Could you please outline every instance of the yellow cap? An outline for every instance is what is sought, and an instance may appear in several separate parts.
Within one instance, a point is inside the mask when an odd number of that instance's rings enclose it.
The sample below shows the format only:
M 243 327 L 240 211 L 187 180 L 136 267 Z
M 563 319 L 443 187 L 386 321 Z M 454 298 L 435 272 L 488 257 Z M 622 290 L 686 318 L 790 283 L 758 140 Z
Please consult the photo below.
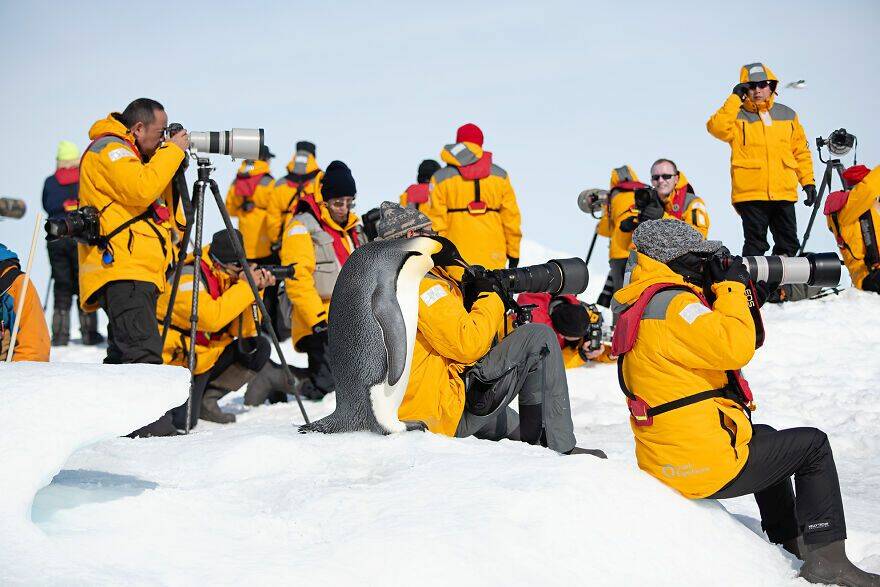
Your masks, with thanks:
M 80 156 L 80 152 L 77 146 L 72 142 L 64 140 L 59 143 L 57 150 L 56 159 L 59 161 L 65 161 L 78 160 Z

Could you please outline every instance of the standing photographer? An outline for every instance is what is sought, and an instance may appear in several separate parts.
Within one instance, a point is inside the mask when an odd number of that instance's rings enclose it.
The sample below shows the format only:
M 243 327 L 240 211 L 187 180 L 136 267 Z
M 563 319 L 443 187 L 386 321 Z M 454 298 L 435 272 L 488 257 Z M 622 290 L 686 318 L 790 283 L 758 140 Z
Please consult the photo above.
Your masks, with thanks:
M 670 218 L 641 224 L 632 237 L 638 256 L 631 283 L 616 294 L 615 300 L 625 306 L 614 335 L 613 352 L 619 355 L 620 383 L 627 400 L 639 467 L 690 499 L 723 499 L 754 494 L 768 538 L 804 560 L 800 575 L 810 581 L 856 585 L 877 585 L 877 577 L 857 569 L 845 555 L 846 527 L 837 473 L 828 437 L 819 429 L 802 427 L 778 431 L 765 424 L 751 424 L 752 393 L 739 371 L 748 364 L 763 339 L 759 308 L 770 289 L 762 282 L 750 292 L 750 277 L 740 257 L 729 257 L 719 241 L 706 241 L 694 228 Z M 792 490 L 791 476 L 795 477 L 797 493 Z M 806 547 L 798 547 L 799 537 Z
M 564 454 L 591 454 L 604 458 L 604 452 L 576 448 L 564 366 L 556 336 L 550 328 L 541 324 L 527 324 L 517 328 L 493 348 L 494 342 L 505 321 L 505 307 L 496 293 L 475 294 L 479 291 L 489 291 L 493 283 L 499 283 L 493 272 L 483 270 L 466 287 L 472 287 L 474 301 L 468 309 L 462 287 L 443 267 L 435 267 L 422 280 L 419 291 L 418 326 L 408 387 L 398 411 L 400 420 L 423 422 L 431 432 L 462 438 L 470 436 L 490 440 L 512 439 L 545 446 Z M 383 201 L 378 229 L 379 238 L 390 239 L 434 234 L 429 218 L 417 210 Z M 515 398 L 520 402 L 518 413 L 508 406 Z
M 430 187 L 430 182 L 433 175 L 441 166 L 437 161 L 430 159 L 426 159 L 421 162 L 417 171 L 417 182 L 407 187 L 399 197 L 400 205 L 406 207 L 413 207 L 419 210 L 428 203 L 431 190 Z
M 309 196 L 317 202 L 321 200 L 319 187 L 323 173 L 316 159 L 316 147 L 314 143 L 307 141 L 298 141 L 295 147 L 295 151 L 287 167 L 288 173 L 274 181 L 268 200 L 266 228 L 270 238 L 272 251 L 279 252 L 282 245 L 283 232 L 296 210 L 300 199 Z
M 74 239 L 65 238 L 48 240 L 47 247 L 53 284 L 52 346 L 65 346 L 69 343 L 70 333 L 70 313 L 73 297 L 79 294 L 79 274 L 77 244 Z M 79 168 L 80 153 L 75 144 L 69 141 L 61 141 L 58 146 L 56 157 L 56 171 L 45 180 L 42 195 L 42 204 L 50 220 L 60 219 L 78 208 Z M 96 345 L 105 339 L 97 332 L 97 313 L 80 310 L 79 317 L 82 345 Z
M 173 199 L 171 181 L 183 160 L 189 144 L 189 135 L 183 130 L 164 141 L 168 118 L 162 104 L 151 99 L 141 97 L 129 104 L 122 113 L 113 113 L 93 124 L 89 132 L 91 143 L 83 156 L 80 171 L 80 209 L 91 205 L 100 215 L 97 230 L 104 244 L 93 246 L 79 243 L 80 287 L 80 305 L 86 312 L 101 307 L 108 316 L 108 349 L 104 363 L 162 363 L 161 339 L 156 320 L 157 297 L 166 287 L 165 271 L 173 262 L 172 227 L 179 211 Z
M 774 101 L 778 79 L 763 63 L 750 63 L 741 68 L 740 79 L 724 104 L 707 122 L 707 129 L 714 137 L 729 144 L 731 149 L 732 202 L 742 220 L 744 239 L 742 256 L 764 255 L 770 247 L 767 238 L 768 227 L 774 238 L 773 254 L 794 256 L 799 248 L 794 205 L 798 198 L 797 187 L 799 182 L 806 195 L 804 203 L 811 207 L 817 196 L 810 152 L 804 131 L 794 110 Z

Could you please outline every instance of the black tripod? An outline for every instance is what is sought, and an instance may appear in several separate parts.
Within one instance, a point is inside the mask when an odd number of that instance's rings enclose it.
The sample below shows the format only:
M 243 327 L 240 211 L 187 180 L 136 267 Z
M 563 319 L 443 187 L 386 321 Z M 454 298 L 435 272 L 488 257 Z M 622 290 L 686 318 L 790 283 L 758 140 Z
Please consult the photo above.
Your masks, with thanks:
M 174 187 L 184 208 L 186 225 L 179 249 L 168 306 L 163 322 L 162 339 L 163 348 L 170 324 L 174 305 L 193 227 L 195 231 L 193 242 L 193 288 L 190 325 L 190 341 L 188 357 L 188 366 L 191 374 L 190 393 L 187 402 L 185 432 L 189 433 L 195 377 L 196 342 L 198 319 L 198 298 L 201 276 L 202 238 L 204 211 L 204 199 L 206 188 L 210 188 L 227 231 L 232 235 L 234 229 L 217 184 L 209 175 L 214 169 L 208 157 L 197 157 L 197 168 L 198 178 L 195 183 L 191 200 L 189 199 L 182 166 L 174 178 Z M 237 257 L 262 316 L 263 322 L 262 326 L 269 335 L 284 370 L 288 384 L 292 386 L 296 400 L 306 423 L 310 422 L 305 410 L 298 390 L 294 384 L 294 378 L 281 350 L 277 336 L 266 308 L 255 282 L 243 249 L 236 238 L 230 238 Z M 253 318 L 257 320 L 256 311 Z
M 814 222 L 826 191 L 830 190 L 833 177 L 832 171 L 835 171 L 844 189 L 847 187 L 843 177 L 845 169 L 840 159 L 830 159 L 826 162 L 822 157 L 822 144 L 821 138 L 816 140 L 819 146 L 818 150 L 819 158 L 825 165 L 825 169 L 816 200 L 813 205 L 813 209 L 803 239 L 802 243 L 797 254 L 799 256 L 803 254 L 808 239 Z

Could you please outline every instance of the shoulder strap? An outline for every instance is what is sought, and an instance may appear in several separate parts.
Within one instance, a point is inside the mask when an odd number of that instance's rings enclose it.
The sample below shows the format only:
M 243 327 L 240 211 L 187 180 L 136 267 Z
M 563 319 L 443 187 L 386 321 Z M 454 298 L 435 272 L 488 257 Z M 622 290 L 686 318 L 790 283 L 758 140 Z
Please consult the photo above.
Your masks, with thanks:
M 5 294 L 9 290 L 16 279 L 23 274 L 19 267 L 13 266 L 0 277 L 0 294 Z

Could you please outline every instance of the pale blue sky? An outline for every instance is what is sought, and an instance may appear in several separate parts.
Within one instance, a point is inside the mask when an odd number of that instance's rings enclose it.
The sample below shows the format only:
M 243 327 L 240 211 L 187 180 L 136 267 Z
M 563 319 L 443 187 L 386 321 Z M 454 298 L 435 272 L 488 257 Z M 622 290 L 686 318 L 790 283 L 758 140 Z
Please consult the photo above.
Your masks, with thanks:
M 741 228 L 729 202 L 729 148 L 707 134 L 704 123 L 730 92 L 742 63 L 765 61 L 784 82 L 806 78 L 807 90 L 782 90 L 778 100 L 798 110 L 810 141 L 843 125 L 860 137 L 859 160 L 873 165 L 880 157 L 880 123 L 876 114 L 880 65 L 880 3 L 811 1 L 762 3 L 662 2 L 426 3 L 264 2 L 14 3 L 0 0 L 0 114 L 4 138 L 0 143 L 0 194 L 22 196 L 36 210 L 44 177 L 53 171 L 55 146 L 63 138 L 85 146 L 90 123 L 142 95 L 163 101 L 171 119 L 197 131 L 261 125 L 275 154 L 274 174 L 280 176 L 297 139 L 315 141 L 321 165 L 340 158 L 352 167 L 358 186 L 358 212 L 395 197 L 414 179 L 417 165 L 453 139 L 456 126 L 469 120 L 480 125 L 497 163 L 507 169 L 518 195 L 526 237 L 554 248 L 583 255 L 595 223 L 576 208 L 576 194 L 586 187 L 606 187 L 611 167 L 630 162 L 644 180 L 651 162 L 661 155 L 676 160 L 708 204 L 713 224 L 710 236 L 727 241 L 736 252 L 741 245 Z M 30 211 L 22 222 L 0 221 L 0 239 L 25 256 L 34 220 Z M 237 164 L 218 156 L 216 178 L 225 192 Z M 810 249 L 834 250 L 833 242 L 821 222 L 814 231 Z M 48 262 L 41 242 L 34 274 L 41 289 L 48 274 Z M 591 263 L 597 279 L 604 279 L 605 241 Z M 219 214 L 211 210 L 206 234 L 220 227 Z M 799 230 L 804 229 L 809 210 L 799 203 Z

